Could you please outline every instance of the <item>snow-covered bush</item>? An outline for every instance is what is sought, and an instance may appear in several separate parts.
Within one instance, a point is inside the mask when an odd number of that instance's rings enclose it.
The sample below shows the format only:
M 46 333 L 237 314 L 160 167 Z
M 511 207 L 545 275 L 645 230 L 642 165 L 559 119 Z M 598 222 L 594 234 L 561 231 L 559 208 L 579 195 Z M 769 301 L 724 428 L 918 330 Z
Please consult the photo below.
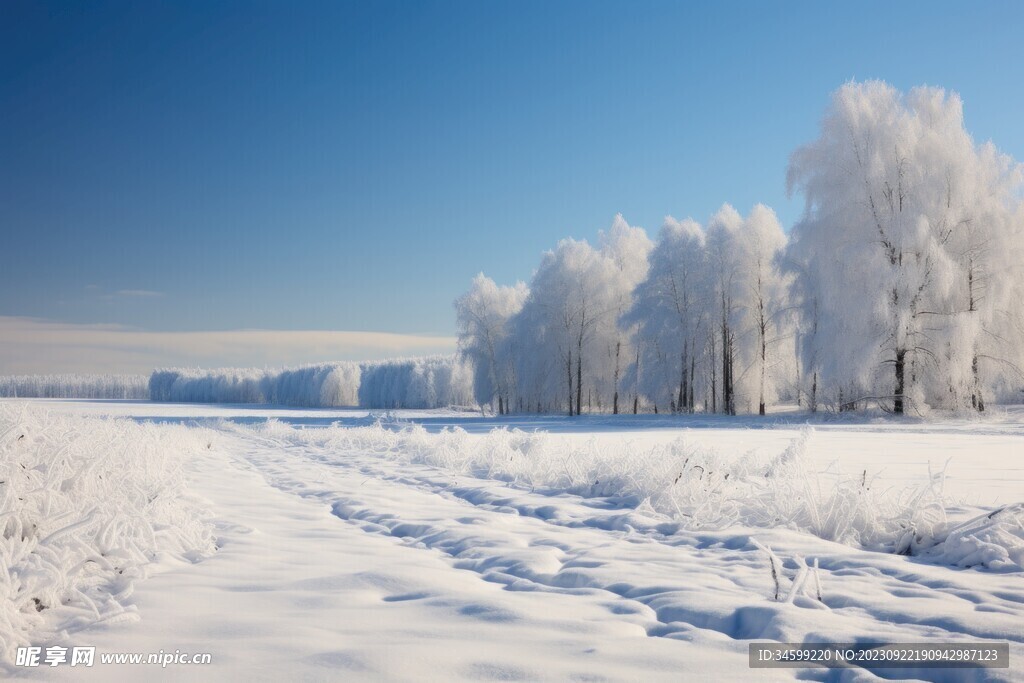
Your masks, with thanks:
M 719 529 L 736 526 L 799 529 L 828 540 L 884 551 L 908 553 L 932 546 L 943 533 L 945 522 L 941 474 L 924 477 L 918 486 L 900 490 L 884 487 L 866 472 L 813 472 L 807 451 L 813 432 L 808 428 L 779 455 L 767 462 L 751 455 L 725 455 L 693 445 L 684 439 L 640 449 L 628 444 L 606 447 L 563 440 L 549 434 L 500 429 L 474 436 L 457 427 L 432 434 L 419 425 L 377 424 L 365 427 L 300 430 L 272 420 L 256 429 L 299 444 L 317 446 L 331 453 L 369 453 L 404 462 L 426 464 L 460 474 L 499 480 L 522 488 L 564 491 L 587 497 L 611 497 L 628 506 L 639 507 L 669 516 L 688 529 Z
M 146 376 L 140 375 L 91 375 L 69 374 L 0 376 L 0 397 L 9 398 L 73 398 L 96 399 L 147 399 L 149 392 Z
M 1024 571 L 1024 502 L 1005 506 L 953 527 L 938 544 L 922 553 L 936 562 L 963 567 L 983 566 L 994 570 L 1011 571 Z
M 209 447 L 209 434 L 199 428 L 66 416 L 25 404 L 3 403 L 0 407 L 0 653 L 13 661 L 13 650 L 20 645 L 39 644 L 61 631 L 73 631 L 98 621 L 137 618 L 123 603 L 136 580 L 145 577 L 148 565 L 169 556 L 193 561 L 214 550 L 211 530 L 197 501 L 184 494 L 182 466 L 190 453 Z

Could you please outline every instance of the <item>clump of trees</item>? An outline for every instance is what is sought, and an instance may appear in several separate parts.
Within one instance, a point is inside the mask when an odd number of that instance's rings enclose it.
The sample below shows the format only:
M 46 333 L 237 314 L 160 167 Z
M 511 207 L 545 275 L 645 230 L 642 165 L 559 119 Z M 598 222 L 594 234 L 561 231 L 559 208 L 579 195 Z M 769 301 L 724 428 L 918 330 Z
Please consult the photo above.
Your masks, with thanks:
M 813 411 L 823 406 L 840 410 L 876 405 L 896 413 L 939 407 L 984 410 L 987 401 L 1014 398 L 1024 384 L 1024 178 L 1020 166 L 989 143 L 976 144 L 964 127 L 961 98 L 938 88 L 917 88 L 905 95 L 883 82 L 847 83 L 833 94 L 817 139 L 793 153 L 787 179 L 789 190 L 805 197 L 805 212 L 787 236 L 771 208 L 758 204 L 744 217 L 727 203 L 704 224 L 667 217 L 655 243 L 619 215 L 595 243 L 566 239 L 544 255 L 529 284 L 501 287 L 481 273 L 456 304 L 460 351 L 473 365 L 475 399 L 499 412 L 672 412 L 765 413 L 776 401 L 795 401 Z
M 387 408 L 431 408 L 468 405 L 472 403 L 473 372 L 464 360 L 454 355 L 371 361 L 346 361 L 311 365 L 287 369 L 235 368 L 212 369 L 186 368 L 155 369 L 148 380 L 148 397 L 155 401 L 222 403 L 269 403 L 289 406 Z
M 100 399 L 148 399 L 147 377 L 142 375 L 113 375 L 50 374 L 46 375 L 22 375 L 0 376 L 0 398 L 77 398 Z

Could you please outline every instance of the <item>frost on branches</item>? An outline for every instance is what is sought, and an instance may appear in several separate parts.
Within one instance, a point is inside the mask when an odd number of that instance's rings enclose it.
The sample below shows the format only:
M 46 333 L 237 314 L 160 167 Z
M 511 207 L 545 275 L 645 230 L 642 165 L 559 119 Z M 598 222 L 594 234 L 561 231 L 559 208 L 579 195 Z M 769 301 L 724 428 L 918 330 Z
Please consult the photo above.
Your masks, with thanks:
M 877 407 L 899 414 L 936 408 L 984 410 L 987 401 L 1017 399 L 1024 384 L 1024 219 L 1022 169 L 990 143 L 976 144 L 965 129 L 960 97 L 937 88 L 918 88 L 905 95 L 882 82 L 850 83 L 836 91 L 823 119 L 819 138 L 794 152 L 787 177 L 789 189 L 805 197 L 805 213 L 787 238 L 772 209 L 757 204 L 745 218 L 727 203 L 703 226 L 691 219 L 666 218 L 656 245 L 619 215 L 594 247 L 586 241 L 564 240 L 543 256 L 529 286 L 500 287 L 481 274 L 457 304 L 461 353 L 473 364 L 475 400 L 500 412 L 671 412 L 765 413 L 778 401 L 793 401 L 811 410 Z
M 837 91 L 824 118 L 818 139 L 794 153 L 788 176 L 789 189 L 801 192 L 807 201 L 804 216 L 793 229 L 789 254 L 800 292 L 803 376 L 814 401 L 819 393 L 843 407 L 869 400 L 890 404 L 896 414 L 929 406 L 984 408 L 985 399 L 1020 387 L 1022 250 L 1021 168 L 989 144 L 976 145 L 964 127 L 961 98 L 936 88 L 916 88 L 905 96 L 881 81 L 846 85 Z
M 156 401 L 220 403 L 268 403 L 291 406 L 312 407 L 425 408 L 469 405 L 472 401 L 471 372 L 461 360 L 454 356 L 433 356 L 419 358 L 358 362 L 335 362 L 281 370 L 248 368 L 200 369 L 175 368 L 155 370 L 149 380 L 150 399 Z

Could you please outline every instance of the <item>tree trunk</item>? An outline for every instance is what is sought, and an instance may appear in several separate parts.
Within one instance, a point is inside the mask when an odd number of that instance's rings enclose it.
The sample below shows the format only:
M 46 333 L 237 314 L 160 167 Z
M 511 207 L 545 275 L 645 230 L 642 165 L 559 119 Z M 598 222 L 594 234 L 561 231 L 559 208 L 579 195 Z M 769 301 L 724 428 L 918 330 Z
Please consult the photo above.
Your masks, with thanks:
M 572 355 L 570 350 L 566 365 L 567 369 L 568 387 L 568 408 L 569 416 L 574 416 L 573 403 L 573 387 L 572 364 Z
M 764 320 L 762 321 L 761 328 L 760 350 L 761 356 L 760 383 L 759 415 L 763 416 L 766 414 L 765 393 L 766 369 L 766 332 Z
M 685 353 L 681 357 L 681 372 L 678 387 L 678 396 L 676 402 L 675 402 L 679 412 L 682 412 L 684 403 L 684 398 L 686 391 L 686 364 Z
M 620 367 L 621 341 L 616 341 L 616 347 L 614 381 L 613 406 L 613 414 L 619 414 L 619 385 Z
M 636 366 L 634 384 L 633 414 L 638 414 L 638 400 L 640 377 L 641 370 L 640 363 L 640 345 L 637 343 L 635 366 Z
M 984 412 L 985 408 L 981 387 L 979 368 L 979 359 L 975 353 L 972 360 L 972 370 L 974 386 L 972 396 L 972 406 L 979 412 Z
M 582 364 L 581 353 L 582 349 L 580 344 L 577 355 L 576 400 L 576 414 L 581 415 L 582 397 Z
M 695 356 L 691 355 L 690 364 L 690 376 L 689 374 L 690 381 L 689 392 L 688 409 L 691 414 L 694 412 L 695 408 L 694 394 L 695 390 Z
M 731 381 L 729 375 L 729 370 L 728 333 L 726 323 L 723 316 L 721 333 L 722 345 L 722 356 L 723 410 L 724 414 L 729 414 L 729 409 L 731 397 Z
M 813 375 L 810 402 L 809 407 L 811 412 L 814 413 L 817 411 L 817 371 Z
M 714 334 L 709 334 L 711 341 L 711 412 L 716 414 L 717 410 L 717 356 L 714 341 Z
M 734 353 L 733 342 L 731 332 L 727 327 L 723 327 L 723 350 L 722 354 L 723 362 L 723 412 L 728 415 L 736 415 L 735 400 L 734 373 Z
M 681 365 L 677 405 L 680 412 L 684 410 L 688 393 L 687 382 L 687 348 L 688 344 L 685 341 L 680 358 Z
M 905 369 L 905 363 L 906 349 L 897 349 L 895 363 L 895 388 L 894 413 L 899 414 L 904 414 Z

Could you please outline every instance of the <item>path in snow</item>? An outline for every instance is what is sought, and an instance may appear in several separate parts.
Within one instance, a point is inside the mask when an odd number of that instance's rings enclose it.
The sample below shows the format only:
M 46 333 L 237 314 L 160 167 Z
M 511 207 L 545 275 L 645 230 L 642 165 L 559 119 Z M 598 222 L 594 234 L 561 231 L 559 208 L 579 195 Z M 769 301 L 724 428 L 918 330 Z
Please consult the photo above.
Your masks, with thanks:
M 439 680 L 712 680 L 740 680 L 749 675 L 745 646 L 715 632 L 693 631 L 692 642 L 648 637 L 648 627 L 657 621 L 649 609 L 600 590 L 506 590 L 503 583 L 482 580 L 479 573 L 457 569 L 451 556 L 394 534 L 367 533 L 367 522 L 341 520 L 327 501 L 269 485 L 257 460 L 297 458 L 294 453 L 236 437 L 225 437 L 216 450 L 193 464 L 193 490 L 212 500 L 222 549 L 204 562 L 159 574 L 141 583 L 133 599 L 143 618 L 140 624 L 94 628 L 75 634 L 73 644 L 97 646 L 99 652 L 211 652 L 212 666 L 102 666 L 31 671 L 33 677 L 58 680 L 137 680 L 142 676 L 165 680 Z M 466 514 L 476 515 L 483 529 L 492 517 L 498 533 L 511 515 L 482 511 L 462 502 Z M 357 489 L 367 477 L 355 469 L 332 481 L 345 489 Z M 791 680 L 788 672 L 769 672 L 765 680 Z M 443 498 L 409 489 L 412 497 Z
M 610 618 L 638 623 L 648 635 L 687 640 L 723 637 L 741 654 L 746 644 L 737 639 L 769 639 L 787 641 L 853 641 L 868 638 L 898 641 L 924 641 L 1014 637 L 1014 655 L 1023 653 L 1024 591 L 1019 575 L 958 571 L 899 556 L 865 552 L 787 530 L 731 529 L 724 532 L 688 533 L 662 519 L 603 505 L 601 500 L 517 490 L 500 482 L 482 480 L 354 452 L 340 453 L 257 434 L 246 435 L 251 445 L 245 456 L 275 487 L 321 503 L 341 519 L 358 522 L 367 533 L 401 538 L 407 545 L 444 552 L 455 566 L 515 591 L 602 596 Z M 773 589 L 767 559 L 750 540 L 751 535 L 772 545 L 785 560 L 799 555 L 820 560 L 824 604 L 804 598 L 791 605 L 767 600 Z M 934 680 L 966 680 L 971 671 L 918 672 Z M 989 679 L 990 672 L 976 672 L 978 681 Z M 889 675 L 905 677 L 906 670 Z
M 956 570 L 899 556 L 865 552 L 792 531 L 736 528 L 715 532 L 689 532 L 659 516 L 613 506 L 606 500 L 523 490 L 501 483 L 357 452 L 337 452 L 279 431 L 226 423 L 214 449 L 192 463 L 192 489 L 211 500 L 222 548 L 213 558 L 142 581 L 133 599 L 142 616 L 141 624 L 96 628 L 75 635 L 75 644 L 97 645 L 100 651 L 209 651 L 216 662 L 209 667 L 97 667 L 76 679 L 112 680 L 152 676 L 170 680 L 498 679 L 503 680 L 728 680 L 857 679 L 868 673 L 746 669 L 746 639 L 927 641 L 984 638 L 1011 640 L 1011 662 L 1024 658 L 1024 587 L 1019 574 Z M 1021 450 L 1020 424 L 989 427 L 989 437 L 969 437 L 969 428 L 917 426 L 895 431 L 908 459 L 902 466 L 919 465 L 922 452 L 945 454 L 979 442 L 1005 472 L 997 498 L 1021 498 L 1019 465 L 1004 456 Z M 823 601 L 800 596 L 791 604 L 774 603 L 768 561 L 750 537 L 772 545 L 793 574 L 797 555 L 820 560 Z M 693 439 L 773 450 L 786 442 L 793 429 L 774 430 L 691 430 Z M 854 425 L 827 436 L 826 444 L 844 449 L 892 447 L 892 436 Z M 878 672 L 900 680 L 914 674 L 929 680 L 1013 680 L 1013 671 L 932 670 Z M 114 409 L 152 415 L 191 407 L 139 405 Z M 977 486 L 962 489 L 978 505 Z

